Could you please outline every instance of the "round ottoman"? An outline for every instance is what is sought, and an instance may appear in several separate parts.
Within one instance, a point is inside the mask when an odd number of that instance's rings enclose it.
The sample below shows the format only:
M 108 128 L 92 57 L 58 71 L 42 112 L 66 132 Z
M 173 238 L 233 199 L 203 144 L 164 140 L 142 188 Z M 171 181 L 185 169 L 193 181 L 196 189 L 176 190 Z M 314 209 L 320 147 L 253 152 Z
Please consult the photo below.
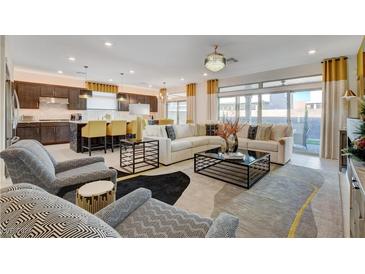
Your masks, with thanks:
M 76 205 L 90 212 L 91 213 L 95 213 L 111 203 L 115 201 L 116 193 L 116 185 L 110 181 L 96 181 L 94 182 L 88 183 L 77 189 L 76 194 Z

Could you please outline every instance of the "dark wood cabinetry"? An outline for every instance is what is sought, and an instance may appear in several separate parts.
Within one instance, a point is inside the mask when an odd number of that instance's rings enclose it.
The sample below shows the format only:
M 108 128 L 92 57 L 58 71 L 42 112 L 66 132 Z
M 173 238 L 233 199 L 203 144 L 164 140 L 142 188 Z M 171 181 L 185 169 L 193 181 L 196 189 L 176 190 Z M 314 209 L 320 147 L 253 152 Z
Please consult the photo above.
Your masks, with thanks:
M 34 139 L 40 141 L 40 123 L 19 123 L 16 130 L 16 135 L 22 139 Z
M 139 103 L 144 104 L 149 104 L 150 106 L 150 112 L 158 112 L 158 100 L 156 96 L 139 95 L 135 94 L 131 94 L 125 93 L 124 95 L 125 100 L 123 101 L 119 101 L 118 104 L 118 110 L 121 111 L 129 111 L 129 104 L 135 104 Z
M 34 139 L 40 141 L 43 145 L 53 144 L 68 143 L 70 138 L 70 127 L 68 122 L 44 122 L 40 123 L 34 122 L 36 123 L 19 123 L 17 129 L 17 135 L 22 139 Z
M 65 86 L 51 85 L 39 83 L 34 83 L 17 81 L 15 82 L 17 93 L 19 98 L 20 108 L 37 109 L 39 108 L 39 98 L 42 97 L 69 98 L 69 109 L 74 110 L 86 110 L 86 99 L 79 98 L 81 88 L 69 87 Z
M 39 107 L 39 99 L 41 91 L 41 89 L 39 85 L 33 83 L 21 82 L 16 82 L 15 84 L 20 105 L 20 108 L 33 109 L 38 109 Z
M 79 98 L 80 93 L 82 89 L 78 88 L 69 88 L 69 103 L 68 108 L 71 110 L 86 110 L 87 104 L 87 99 Z

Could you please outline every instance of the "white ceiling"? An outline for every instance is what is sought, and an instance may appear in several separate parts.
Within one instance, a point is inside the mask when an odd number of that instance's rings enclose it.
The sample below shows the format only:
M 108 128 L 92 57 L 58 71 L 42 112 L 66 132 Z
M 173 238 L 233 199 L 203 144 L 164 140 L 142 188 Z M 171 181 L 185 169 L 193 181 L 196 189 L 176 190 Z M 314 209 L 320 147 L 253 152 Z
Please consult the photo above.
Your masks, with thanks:
M 121 82 L 119 72 L 126 73 L 122 83 L 146 87 L 151 84 L 154 88 L 160 88 L 165 80 L 168 88 L 192 82 L 198 82 L 208 78 L 221 78 L 237 76 L 304 64 L 319 63 L 322 59 L 335 56 L 356 54 L 363 36 L 8 36 L 10 49 L 9 50 L 15 66 L 55 73 L 61 69 L 65 75 L 80 76 L 76 71 L 83 71 L 83 66 L 88 65 L 89 80 L 106 82 L 112 78 L 116 84 Z M 223 53 L 227 58 L 233 57 L 240 61 L 229 65 L 220 72 L 214 73 L 207 71 L 203 64 L 205 56 L 213 51 L 214 44 L 219 44 L 219 52 Z M 317 53 L 313 55 L 306 53 L 312 49 L 316 49 Z M 76 62 L 67 61 L 69 56 L 76 57 Z M 114 45 L 109 48 L 104 45 L 107 40 Z M 135 70 L 134 75 L 130 74 L 128 70 Z M 208 73 L 207 77 L 202 76 L 204 72 Z M 183 77 L 184 81 L 179 80 Z

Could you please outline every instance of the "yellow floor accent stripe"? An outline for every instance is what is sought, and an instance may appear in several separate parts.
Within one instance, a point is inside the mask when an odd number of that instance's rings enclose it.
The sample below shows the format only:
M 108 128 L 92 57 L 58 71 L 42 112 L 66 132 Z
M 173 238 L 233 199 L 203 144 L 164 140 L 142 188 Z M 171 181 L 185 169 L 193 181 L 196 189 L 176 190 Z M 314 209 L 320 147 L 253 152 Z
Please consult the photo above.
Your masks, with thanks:
M 318 192 L 319 190 L 319 188 L 314 186 L 314 190 L 309 196 L 305 202 L 296 214 L 296 216 L 289 230 L 288 234 L 288 238 L 294 238 L 296 234 L 296 231 L 300 223 L 300 222 L 305 210 L 311 202 Z

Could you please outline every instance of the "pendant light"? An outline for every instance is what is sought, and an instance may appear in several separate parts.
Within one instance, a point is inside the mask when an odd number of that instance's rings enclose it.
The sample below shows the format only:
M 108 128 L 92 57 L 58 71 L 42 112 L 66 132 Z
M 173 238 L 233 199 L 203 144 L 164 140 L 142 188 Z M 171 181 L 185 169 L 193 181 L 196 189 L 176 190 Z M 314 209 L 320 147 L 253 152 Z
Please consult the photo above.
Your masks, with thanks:
M 118 92 L 116 95 L 117 100 L 120 101 L 126 101 L 126 97 L 125 94 L 124 94 L 121 92 L 122 90 L 123 79 L 124 73 L 120 73 L 121 77 L 121 81 L 120 88 L 121 90 L 119 91 Z
M 217 72 L 223 69 L 226 65 L 226 59 L 223 54 L 217 52 L 217 50 L 218 46 L 216 44 L 215 47 L 214 52 L 208 55 L 205 59 L 204 64 L 207 69 L 213 72 Z
M 92 91 L 87 88 L 87 72 L 88 66 L 85 65 L 84 67 L 85 73 L 84 71 L 85 79 L 85 89 L 82 89 L 80 92 L 79 98 L 86 99 L 91 98 L 92 96 Z

